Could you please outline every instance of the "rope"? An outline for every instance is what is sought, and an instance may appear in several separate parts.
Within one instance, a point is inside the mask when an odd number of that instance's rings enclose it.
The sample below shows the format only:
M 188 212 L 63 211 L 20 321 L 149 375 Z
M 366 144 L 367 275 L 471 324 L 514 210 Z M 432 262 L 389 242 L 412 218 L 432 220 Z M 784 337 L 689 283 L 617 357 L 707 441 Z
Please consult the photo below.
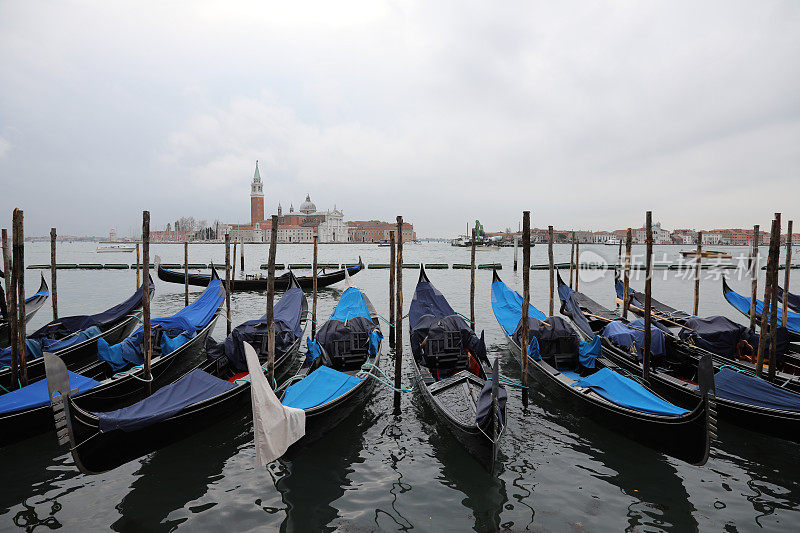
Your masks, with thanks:
M 127 370 L 122 372 L 118 372 L 113 375 L 113 377 L 122 376 L 130 376 L 141 381 L 146 382 L 152 382 L 154 378 L 151 374 L 150 379 L 140 378 L 142 377 L 137 376 L 135 372 L 139 370 L 143 370 L 144 366 L 142 365 L 136 365 Z
M 623 372 L 625 374 L 632 379 L 633 379 L 643 385 L 645 384 L 643 380 L 640 376 L 637 375 L 632 373 L 626 369 L 619 367 L 619 370 Z
M 143 320 L 138 316 L 136 315 L 127 315 L 127 317 L 134 318 L 140 322 L 140 323 L 144 324 Z
M 521 384 L 520 382 L 504 376 L 499 376 L 498 382 L 523 389 L 527 389 L 530 387 Z M 486 381 L 491 381 L 493 377 L 489 377 Z
M 725 365 L 720 366 L 720 370 L 724 369 L 725 368 L 729 368 L 741 373 L 743 373 L 751 375 L 758 378 L 757 374 L 751 371 L 732 365 L 725 364 Z
M 470 324 L 475 324 L 475 322 L 471 321 L 467 316 L 459 312 L 457 312 L 455 313 L 459 315 L 463 318 Z
M 7 393 L 10 392 L 9 390 L 4 387 L 5 386 L 0 385 L 0 389 L 1 389 Z

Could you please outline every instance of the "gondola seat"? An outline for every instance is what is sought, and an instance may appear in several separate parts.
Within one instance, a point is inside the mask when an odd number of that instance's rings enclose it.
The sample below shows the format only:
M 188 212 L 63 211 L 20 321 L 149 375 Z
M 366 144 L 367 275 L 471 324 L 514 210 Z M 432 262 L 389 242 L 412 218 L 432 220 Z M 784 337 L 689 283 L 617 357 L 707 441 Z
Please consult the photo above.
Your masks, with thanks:
M 529 338 L 537 340 L 539 355 L 544 361 L 554 368 L 559 369 L 574 369 L 579 368 L 579 346 L 580 340 L 578 335 L 565 319 L 558 317 L 549 317 L 544 321 L 529 317 Z M 514 338 L 517 343 L 521 342 L 522 320 L 514 334 Z

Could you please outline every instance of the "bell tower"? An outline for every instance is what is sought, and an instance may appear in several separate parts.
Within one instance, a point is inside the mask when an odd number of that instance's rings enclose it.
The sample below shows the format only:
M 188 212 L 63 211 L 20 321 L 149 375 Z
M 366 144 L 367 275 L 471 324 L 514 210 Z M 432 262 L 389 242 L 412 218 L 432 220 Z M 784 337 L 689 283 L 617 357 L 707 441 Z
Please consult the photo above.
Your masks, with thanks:
M 258 165 L 258 161 L 256 161 L 256 165 L 253 180 L 251 183 L 251 224 L 254 224 L 264 222 L 264 203 L 263 186 Z

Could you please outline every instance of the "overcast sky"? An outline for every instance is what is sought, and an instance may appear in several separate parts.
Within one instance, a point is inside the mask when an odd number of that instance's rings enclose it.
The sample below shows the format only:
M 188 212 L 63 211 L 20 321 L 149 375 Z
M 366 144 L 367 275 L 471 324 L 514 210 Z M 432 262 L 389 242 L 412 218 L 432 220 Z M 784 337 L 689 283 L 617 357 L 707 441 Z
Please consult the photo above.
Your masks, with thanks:
M 522 209 L 532 210 L 534 227 L 610 229 L 643 223 L 647 208 L 667 227 L 766 227 L 774 210 L 800 220 L 800 1 L 533 2 L 399 1 L 330 2 L 43 2 L 0 2 L 0 225 L 8 227 L 13 207 L 25 209 L 26 235 L 45 234 L 54 225 L 63 234 L 106 234 L 114 226 L 122 235 L 141 225 L 141 209 L 150 209 L 155 230 L 183 215 L 232 222 L 249 220 L 249 186 L 256 158 L 260 161 L 267 212 L 301 202 L 309 192 L 319 209 L 342 208 L 346 219 L 393 219 L 399 213 L 414 224 L 420 236 L 452 236 L 478 217 L 489 231 L 518 226 Z

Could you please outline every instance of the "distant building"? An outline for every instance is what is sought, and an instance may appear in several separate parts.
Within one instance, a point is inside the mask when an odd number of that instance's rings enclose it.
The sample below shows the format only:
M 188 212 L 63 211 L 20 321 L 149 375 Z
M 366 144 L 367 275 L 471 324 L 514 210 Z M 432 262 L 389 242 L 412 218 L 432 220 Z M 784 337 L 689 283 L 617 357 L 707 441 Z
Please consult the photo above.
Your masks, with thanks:
M 277 241 L 288 243 L 311 243 L 315 234 L 320 243 L 348 242 L 348 227 L 343 218 L 343 212 L 336 208 L 326 211 L 318 211 L 308 195 L 297 213 L 291 205 L 288 214 L 284 215 L 279 202 L 277 210 L 278 222 Z M 257 161 L 253 179 L 251 183 L 251 203 L 250 224 L 227 224 L 222 227 L 223 233 L 230 233 L 231 239 L 247 242 L 270 242 L 272 221 L 265 219 L 263 186 Z
M 353 221 L 347 222 L 349 242 L 389 242 L 389 232 L 396 231 L 397 227 L 396 223 L 385 222 L 374 220 L 369 221 Z M 404 222 L 402 229 L 403 240 L 406 241 L 416 240 L 416 236 L 411 223 Z

